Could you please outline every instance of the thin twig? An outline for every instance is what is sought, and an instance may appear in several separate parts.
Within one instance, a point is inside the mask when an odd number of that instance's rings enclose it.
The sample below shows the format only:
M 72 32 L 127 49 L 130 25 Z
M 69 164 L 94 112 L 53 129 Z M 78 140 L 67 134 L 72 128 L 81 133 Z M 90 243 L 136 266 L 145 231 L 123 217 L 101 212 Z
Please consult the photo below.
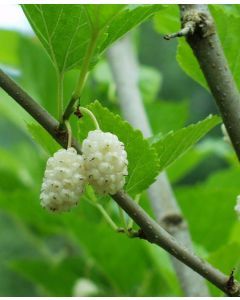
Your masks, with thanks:
M 23 108 L 44 128 L 45 128 L 54 139 L 65 148 L 67 148 L 68 135 L 66 130 L 59 130 L 59 122 L 55 119 L 41 106 L 27 93 L 14 81 L 8 76 L 0 69 L 0 86 Z M 80 145 L 76 141 L 75 139 L 72 139 L 72 145 L 79 151 L 81 151 Z
M 166 40 L 168 40 L 179 37 L 188 36 L 188 35 L 193 33 L 195 28 L 195 23 L 191 21 L 187 23 L 184 28 L 183 28 L 178 32 L 170 34 L 165 35 L 164 38 Z
M 143 233 L 144 239 L 146 239 L 151 243 L 157 244 L 182 262 L 190 267 L 212 283 L 225 293 L 231 296 L 240 296 L 240 283 L 234 280 L 234 283 L 229 290 L 229 276 L 224 275 L 223 273 L 216 269 L 207 262 L 203 260 L 191 253 L 184 247 L 180 245 L 177 241 L 152 219 L 148 216 L 146 212 L 127 195 L 122 192 L 119 192 L 115 195 L 113 195 L 114 200 L 127 212 L 129 216 L 133 218 L 135 222 L 139 225 Z
M 148 215 L 136 202 L 123 192 L 119 192 L 111 197 L 118 203 L 118 204 L 139 226 L 145 238 L 151 243 L 155 243 L 197 272 L 216 286 L 230 296 L 240 296 L 240 283 L 235 280 L 229 290 L 229 276 L 227 276 L 206 262 L 188 251 L 186 248 L 182 246 L 158 224 L 152 219 Z M 38 121 L 63 147 L 67 146 L 65 140 L 59 137 L 56 131 L 56 126 L 59 123 L 53 118 L 37 103 L 12 80 L 4 72 L 0 70 L 0 86 L 18 103 Z M 81 153 L 79 144 L 75 144 L 76 149 Z

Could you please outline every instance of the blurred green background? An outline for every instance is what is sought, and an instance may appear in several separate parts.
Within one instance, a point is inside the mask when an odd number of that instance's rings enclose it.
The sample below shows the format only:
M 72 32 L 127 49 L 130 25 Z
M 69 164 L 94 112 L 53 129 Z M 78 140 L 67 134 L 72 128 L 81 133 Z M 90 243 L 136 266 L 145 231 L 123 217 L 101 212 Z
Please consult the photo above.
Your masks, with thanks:
M 124 296 L 181 296 L 182 292 L 168 256 L 163 250 L 142 241 L 132 240 L 111 230 L 98 212 L 83 199 L 80 204 L 71 214 L 53 215 L 42 210 L 39 204 L 39 192 L 46 161 L 49 155 L 33 140 L 29 126 L 33 121 L 14 101 L 1 90 L 0 95 L 0 296 L 70 296 L 76 294 L 83 295 Z M 233 209 L 236 197 L 239 193 L 240 176 L 236 159 L 231 146 L 223 141 L 219 125 L 185 155 L 167 169 L 168 174 L 181 207 L 189 225 L 196 252 L 227 274 L 236 266 L 238 274 L 240 244 L 239 239 L 240 227 Z M 185 73 L 176 59 L 178 40 L 167 41 L 163 40 L 163 34 L 175 30 L 169 23 L 169 15 L 172 11 L 178 21 L 177 6 L 172 5 L 166 8 L 151 20 L 147 21 L 133 32 L 136 52 L 140 63 L 139 84 L 146 109 L 154 133 L 166 133 L 202 119 L 211 113 L 216 114 L 217 110 L 210 93 Z M 0 32 L 0 66 L 11 76 L 30 94 L 50 112 L 56 117 L 56 79 L 54 69 L 46 53 L 35 36 L 31 34 L 2 28 Z M 121 114 L 118 105 L 115 85 L 110 75 L 106 59 L 103 57 L 92 72 L 81 103 L 86 104 L 97 99 L 112 110 Z M 240 23 L 239 18 L 236 14 L 238 7 L 232 8 L 212 8 L 215 18 L 223 17 L 237 28 Z M 64 97 L 66 101 L 74 88 L 77 72 L 72 71 L 67 74 L 64 84 Z M 111 213 L 113 218 L 117 219 L 117 209 L 110 201 L 106 201 L 105 206 Z M 141 196 L 140 204 L 152 215 L 147 199 L 147 194 Z M 212 295 L 222 295 L 214 287 L 210 286 Z M 80 291 L 76 292 L 76 283 L 83 279 Z M 232 37 L 233 44 L 238 42 L 238 36 Z M 218 25 L 220 30 L 226 29 Z

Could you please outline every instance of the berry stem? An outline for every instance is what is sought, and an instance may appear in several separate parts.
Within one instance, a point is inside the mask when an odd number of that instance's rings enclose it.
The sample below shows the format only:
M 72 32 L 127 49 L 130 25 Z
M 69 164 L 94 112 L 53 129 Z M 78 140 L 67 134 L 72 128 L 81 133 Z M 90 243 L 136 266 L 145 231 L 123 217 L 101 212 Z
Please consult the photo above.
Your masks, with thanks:
M 87 195 L 88 195 L 86 199 L 90 204 L 99 210 L 99 211 L 102 215 L 106 221 L 114 231 L 119 232 L 119 228 L 102 205 L 98 202 L 98 198 L 97 198 L 95 193 L 93 189 L 91 188 L 89 189 L 87 189 Z
M 93 121 L 96 128 L 97 129 L 99 130 L 100 128 L 99 124 L 95 116 L 89 109 L 82 107 L 80 107 L 80 111 L 89 115 L 92 121 Z
M 87 198 L 86 200 L 93 206 L 97 209 L 99 210 L 99 211 L 106 221 L 114 231 L 119 232 L 119 228 L 116 224 L 112 219 L 108 213 L 105 209 L 101 204 L 97 202 L 97 199 L 95 195 L 91 195 L 91 198 Z
M 97 203 L 96 202 L 95 206 L 100 212 L 106 221 L 114 231 L 118 232 L 119 230 L 118 226 L 115 223 L 104 208 L 101 204 Z
M 67 129 L 68 135 L 68 139 L 67 148 L 71 147 L 72 143 L 72 132 L 71 127 L 69 121 L 66 120 L 65 123 Z

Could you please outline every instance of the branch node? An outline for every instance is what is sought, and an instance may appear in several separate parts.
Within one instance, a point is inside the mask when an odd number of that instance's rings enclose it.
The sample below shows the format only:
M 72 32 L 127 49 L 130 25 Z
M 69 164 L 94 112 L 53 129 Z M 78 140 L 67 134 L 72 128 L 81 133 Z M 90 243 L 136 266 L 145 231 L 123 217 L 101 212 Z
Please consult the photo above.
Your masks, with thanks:
M 143 230 L 143 229 L 140 228 L 138 231 L 134 231 L 131 229 L 129 229 L 129 233 L 131 238 L 137 238 L 149 241 L 150 242 L 151 242 L 147 237 Z
M 234 268 L 231 272 L 226 284 L 226 289 L 228 294 L 232 296 L 239 296 L 240 287 L 239 283 L 235 280 L 234 275 L 235 270 Z
M 226 285 L 228 290 L 231 290 L 234 284 L 234 273 L 235 269 L 232 270 Z
M 181 228 L 187 228 L 187 224 L 184 220 L 181 214 L 177 213 L 175 213 L 171 212 L 171 213 L 166 214 L 164 218 L 158 221 L 160 222 L 165 229 L 167 231 L 172 234 Z
M 187 22 L 183 28 L 178 32 L 170 34 L 165 35 L 164 38 L 165 40 L 169 40 L 174 38 L 187 36 L 194 33 L 195 27 L 195 23 L 191 21 L 190 21 L 188 22 Z
M 76 115 L 78 119 L 82 118 L 83 116 L 83 115 L 80 110 L 80 105 L 78 105 L 74 113 L 74 115 Z
M 125 233 L 125 232 L 124 228 L 120 227 L 118 229 L 117 227 L 117 232 L 120 233 Z
M 191 9 L 187 11 L 184 11 L 184 13 L 182 17 L 182 28 L 179 32 L 165 35 L 164 38 L 165 40 L 169 40 L 173 38 L 180 37 L 187 37 L 192 35 L 196 32 L 198 32 L 199 33 L 201 37 L 206 38 L 206 37 L 215 33 L 215 27 L 213 21 L 209 16 L 209 15 L 204 12 L 200 11 L 196 11 L 195 9 Z
M 54 132 L 55 130 L 55 135 L 58 140 L 62 140 L 64 145 L 67 145 L 68 136 L 65 124 L 63 123 L 64 124 L 59 124 L 59 126 L 57 127 L 55 127 Z

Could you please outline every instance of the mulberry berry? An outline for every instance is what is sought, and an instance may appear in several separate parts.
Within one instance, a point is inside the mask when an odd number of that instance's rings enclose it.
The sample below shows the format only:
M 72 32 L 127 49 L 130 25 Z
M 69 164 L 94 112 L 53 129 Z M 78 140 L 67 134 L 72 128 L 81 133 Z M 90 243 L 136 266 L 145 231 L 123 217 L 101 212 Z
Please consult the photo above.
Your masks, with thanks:
M 99 293 L 99 289 L 94 282 L 86 278 L 79 278 L 75 283 L 73 289 L 73 296 L 76 297 L 84 297 L 95 296 Z
M 100 130 L 96 130 L 88 132 L 88 137 L 83 141 L 82 148 L 83 155 L 86 175 L 88 181 L 93 187 L 97 193 L 102 194 L 114 194 L 118 191 L 122 189 L 125 183 L 125 178 L 124 176 L 128 175 L 127 164 L 128 166 L 127 154 L 124 148 L 124 144 L 118 140 L 117 136 L 108 132 L 103 132 Z
M 48 159 L 45 172 L 40 195 L 41 205 L 43 207 L 50 211 L 61 212 L 69 210 L 77 204 L 84 190 L 85 179 L 83 167 L 83 160 L 82 156 L 77 154 L 76 150 L 73 148 L 68 148 L 67 150 L 63 149 L 58 150 L 54 155 L 54 156 Z

